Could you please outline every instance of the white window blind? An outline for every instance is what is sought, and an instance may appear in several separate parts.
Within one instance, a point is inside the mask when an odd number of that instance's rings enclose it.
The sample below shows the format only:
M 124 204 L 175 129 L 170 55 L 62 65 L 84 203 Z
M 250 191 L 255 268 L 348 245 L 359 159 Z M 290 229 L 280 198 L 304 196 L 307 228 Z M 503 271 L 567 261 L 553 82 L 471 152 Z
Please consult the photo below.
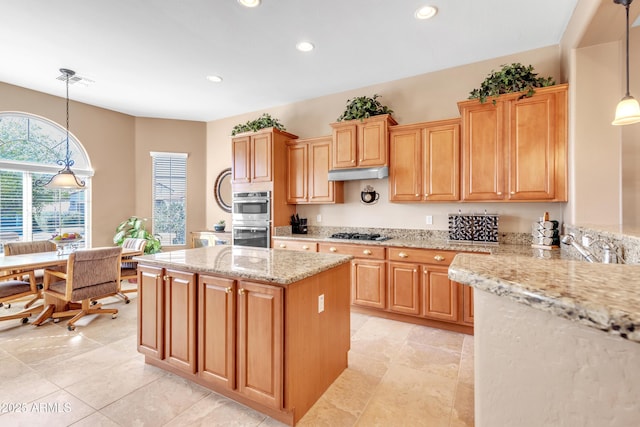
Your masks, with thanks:
M 153 234 L 159 236 L 163 246 L 186 245 L 186 195 L 187 173 L 187 153 L 164 153 L 152 152 L 153 166 Z

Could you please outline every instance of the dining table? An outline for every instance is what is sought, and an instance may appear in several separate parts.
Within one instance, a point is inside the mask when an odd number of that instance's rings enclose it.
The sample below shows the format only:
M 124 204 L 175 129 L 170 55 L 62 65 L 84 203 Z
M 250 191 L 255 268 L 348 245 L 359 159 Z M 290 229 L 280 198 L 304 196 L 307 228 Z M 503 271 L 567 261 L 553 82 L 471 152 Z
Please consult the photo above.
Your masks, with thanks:
M 34 270 L 66 266 L 70 253 L 61 253 L 57 251 L 44 252 L 4 256 L 0 256 L 0 271 L 13 271 L 21 273 L 25 273 Z M 61 310 L 65 310 L 68 303 L 53 296 L 45 293 L 43 296 L 43 304 L 40 306 L 42 310 L 32 323 L 33 325 L 38 326 L 51 316 L 56 311 Z M 122 256 L 134 256 L 143 255 L 143 251 L 127 248 L 122 248 Z M 8 319 L 5 318 L 14 318 L 22 312 L 18 312 L 8 316 L 0 316 L 0 321 Z M 29 317 L 36 307 L 25 310 L 25 317 Z

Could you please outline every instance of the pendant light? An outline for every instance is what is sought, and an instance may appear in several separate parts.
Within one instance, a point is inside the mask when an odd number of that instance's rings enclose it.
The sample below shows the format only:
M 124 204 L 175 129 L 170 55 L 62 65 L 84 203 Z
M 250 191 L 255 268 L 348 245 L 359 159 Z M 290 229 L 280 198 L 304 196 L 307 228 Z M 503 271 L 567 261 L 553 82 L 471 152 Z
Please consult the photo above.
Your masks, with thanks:
M 637 100 L 630 95 L 629 86 L 629 6 L 633 0 L 614 0 L 614 3 L 623 5 L 626 10 L 626 94 L 618 104 L 616 109 L 615 118 L 612 124 L 615 125 L 625 125 L 640 122 L 640 106 Z
M 85 181 L 79 180 L 71 169 L 71 166 L 73 166 L 74 162 L 70 157 L 69 144 L 69 79 L 76 74 L 71 70 L 62 68 L 60 71 L 65 76 L 66 84 L 66 158 L 57 161 L 57 164 L 64 167 L 47 182 L 42 183 L 38 180 L 35 185 L 41 185 L 47 188 L 54 189 L 85 189 Z

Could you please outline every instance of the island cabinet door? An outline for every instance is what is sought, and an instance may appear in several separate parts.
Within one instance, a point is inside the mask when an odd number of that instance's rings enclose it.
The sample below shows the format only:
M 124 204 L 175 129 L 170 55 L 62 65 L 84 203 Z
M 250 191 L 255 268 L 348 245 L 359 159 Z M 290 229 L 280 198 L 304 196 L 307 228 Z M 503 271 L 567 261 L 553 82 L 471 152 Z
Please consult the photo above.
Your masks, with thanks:
M 238 300 L 238 354 L 237 358 L 238 382 L 238 391 L 256 402 L 278 409 L 282 408 L 283 398 L 283 288 L 243 281 L 238 284 L 237 296 Z
M 175 367 L 188 373 L 195 374 L 196 370 L 196 324 L 196 274 L 167 269 L 165 276 L 165 356 L 166 362 Z
M 138 270 L 138 338 L 137 346 L 140 353 L 153 357 L 160 360 L 164 358 L 164 329 L 163 325 L 164 291 L 164 268 L 139 265 Z
M 198 375 L 207 383 L 232 389 L 236 388 L 236 280 L 200 274 L 198 279 Z
M 422 283 L 422 314 L 424 317 L 455 322 L 459 322 L 458 283 L 451 281 L 448 277 L 448 267 L 442 266 L 427 266 L 423 266 Z

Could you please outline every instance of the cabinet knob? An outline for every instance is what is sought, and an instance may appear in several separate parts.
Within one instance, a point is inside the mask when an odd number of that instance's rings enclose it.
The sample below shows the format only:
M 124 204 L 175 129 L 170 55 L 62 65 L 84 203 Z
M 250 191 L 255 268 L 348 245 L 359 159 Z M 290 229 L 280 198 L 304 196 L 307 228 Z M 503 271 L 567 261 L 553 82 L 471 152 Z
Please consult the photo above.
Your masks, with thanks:
M 417 197 L 419 197 L 419 194 L 417 193 L 414 195 Z
M 435 257 L 434 255 L 434 260 L 439 261 L 444 261 L 445 259 L 445 257 L 440 255 L 436 255 Z
M 351 163 L 355 163 L 355 160 L 352 160 Z
M 238 290 L 238 294 L 240 295 L 244 295 L 245 293 L 245 289 L 241 288 Z
M 413 272 L 416 273 L 417 273 L 417 269 L 414 269 Z
M 496 193 L 498 196 L 502 195 L 502 192 L 498 192 Z
M 166 275 L 163 277 L 163 280 L 167 281 L 168 279 L 169 281 L 170 276 Z
M 229 294 L 232 292 L 232 287 L 227 287 L 225 290 L 226 293 Z
M 371 250 L 367 249 L 365 249 L 364 251 L 363 249 L 363 254 L 366 255 L 370 255 L 372 254 Z
M 510 193 L 511 195 L 515 195 L 517 193 L 515 191 L 511 191 Z
M 401 252 L 397 255 L 401 258 L 407 258 L 408 256 L 409 255 L 403 252 Z
M 303 245 L 302 248 L 304 250 L 308 250 L 309 248 L 309 246 L 305 245 Z
M 156 273 L 155 278 L 158 279 L 162 278 L 162 275 L 161 274 L 157 274 Z
M 329 250 L 331 252 L 335 252 L 338 250 L 334 247 L 330 247 Z
M 286 248 L 287 247 L 286 244 L 282 243 L 278 246 L 281 248 Z

